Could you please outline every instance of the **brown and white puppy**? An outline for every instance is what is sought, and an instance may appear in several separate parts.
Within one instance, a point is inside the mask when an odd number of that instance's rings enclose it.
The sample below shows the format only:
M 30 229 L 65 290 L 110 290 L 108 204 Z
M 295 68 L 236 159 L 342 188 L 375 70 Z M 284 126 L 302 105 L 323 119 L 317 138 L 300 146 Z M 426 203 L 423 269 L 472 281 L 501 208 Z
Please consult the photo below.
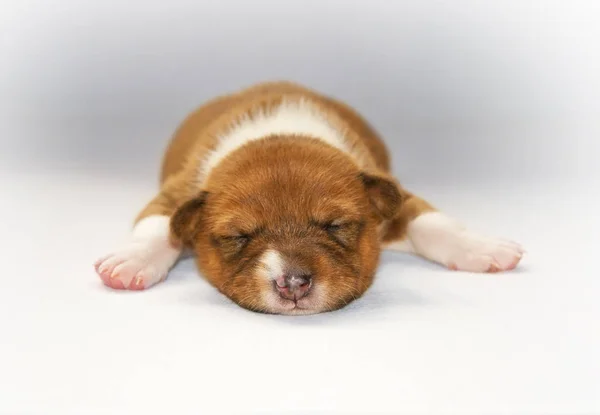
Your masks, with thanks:
M 515 268 L 524 251 L 518 244 L 476 234 L 405 189 L 392 177 L 387 150 L 379 136 L 358 113 L 343 103 L 297 84 L 280 82 L 260 84 L 238 92 L 213 99 L 191 114 L 181 125 L 168 146 L 162 167 L 160 191 L 137 216 L 130 243 L 98 260 L 94 266 L 107 287 L 140 291 L 164 280 L 184 249 L 193 249 L 199 270 L 213 286 L 243 308 L 259 312 L 283 314 L 309 314 L 335 310 L 360 297 L 372 285 L 381 250 L 387 248 L 416 254 L 454 270 L 477 272 L 495 272 Z

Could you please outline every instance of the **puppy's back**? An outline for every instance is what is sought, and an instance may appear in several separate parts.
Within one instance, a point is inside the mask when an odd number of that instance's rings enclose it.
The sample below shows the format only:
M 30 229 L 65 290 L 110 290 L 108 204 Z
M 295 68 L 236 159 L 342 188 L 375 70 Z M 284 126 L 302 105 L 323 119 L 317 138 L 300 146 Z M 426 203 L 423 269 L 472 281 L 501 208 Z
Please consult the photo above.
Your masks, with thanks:
M 281 81 L 261 83 L 239 91 L 213 98 L 188 115 L 176 131 L 166 150 L 161 171 L 161 183 L 191 163 L 200 163 L 206 154 L 215 148 L 218 143 L 218 133 L 234 122 L 237 117 L 251 112 L 258 107 L 280 103 L 285 97 L 306 98 L 317 103 L 326 111 L 331 111 L 336 114 L 362 143 L 368 152 L 375 165 L 370 167 L 386 172 L 390 171 L 390 163 L 387 149 L 378 134 L 360 114 L 349 106 L 336 99 L 321 94 L 307 87 L 294 83 Z

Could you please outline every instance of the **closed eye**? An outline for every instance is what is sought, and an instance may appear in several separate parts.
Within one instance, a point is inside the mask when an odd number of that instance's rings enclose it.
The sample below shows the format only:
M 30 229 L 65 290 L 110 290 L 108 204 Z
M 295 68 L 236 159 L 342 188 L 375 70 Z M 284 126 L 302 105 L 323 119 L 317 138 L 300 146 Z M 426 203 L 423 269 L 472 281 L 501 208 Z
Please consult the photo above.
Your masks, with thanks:
M 236 231 L 231 233 L 219 236 L 217 238 L 223 241 L 235 242 L 242 243 L 242 242 L 246 244 L 256 237 L 260 235 L 264 231 L 264 227 L 257 227 L 257 228 L 249 232 Z
M 335 242 L 345 248 L 348 248 L 354 244 L 360 232 L 362 227 L 360 222 L 352 222 L 354 221 L 343 222 L 340 220 L 336 220 L 332 221 L 315 223 L 319 228 L 326 232 L 329 237 Z
M 338 219 L 334 220 L 328 221 L 322 221 L 312 220 L 311 223 L 312 226 L 317 227 L 323 230 L 330 232 L 334 232 L 338 231 L 348 224 Z
M 229 235 L 213 237 L 213 240 L 215 243 L 221 250 L 226 258 L 232 258 L 243 250 L 250 243 L 251 239 L 249 235 L 242 234 L 238 235 Z
M 222 236 L 221 239 L 225 241 L 234 242 L 235 242 L 239 244 L 247 244 L 251 239 L 251 235 L 241 234 L 239 235 L 234 235 Z
M 328 223 L 323 225 L 322 224 L 322 228 L 328 232 L 334 232 L 339 231 L 342 227 L 342 225 L 340 224 Z
M 249 239 L 250 237 L 250 235 L 246 234 L 237 234 L 233 235 L 227 235 L 221 236 L 225 239 Z

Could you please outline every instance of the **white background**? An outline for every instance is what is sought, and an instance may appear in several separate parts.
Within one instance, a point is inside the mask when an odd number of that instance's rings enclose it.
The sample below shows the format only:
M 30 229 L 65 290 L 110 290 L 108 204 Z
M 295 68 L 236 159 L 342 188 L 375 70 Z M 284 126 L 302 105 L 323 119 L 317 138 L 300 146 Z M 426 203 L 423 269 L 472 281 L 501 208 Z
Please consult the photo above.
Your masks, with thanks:
M 0 293 L 0 414 L 329 413 L 600 414 L 600 363 L 598 249 L 599 171 L 595 163 L 600 153 L 600 3 L 591 1 L 294 1 L 4 1 L 0 3 L 0 160 L 3 283 Z M 272 78 L 296 80 L 348 101 L 371 120 L 390 144 L 396 174 L 405 185 L 480 231 L 521 241 L 529 252 L 516 272 L 493 275 L 455 274 L 406 255 L 385 253 L 375 286 L 360 300 L 340 312 L 308 317 L 281 317 L 252 314 L 229 303 L 199 278 L 190 260 L 179 265 L 166 283 L 140 294 L 106 290 L 93 272 L 92 261 L 126 237 L 133 217 L 156 189 L 158 162 L 167 139 L 187 112 L 211 96 Z

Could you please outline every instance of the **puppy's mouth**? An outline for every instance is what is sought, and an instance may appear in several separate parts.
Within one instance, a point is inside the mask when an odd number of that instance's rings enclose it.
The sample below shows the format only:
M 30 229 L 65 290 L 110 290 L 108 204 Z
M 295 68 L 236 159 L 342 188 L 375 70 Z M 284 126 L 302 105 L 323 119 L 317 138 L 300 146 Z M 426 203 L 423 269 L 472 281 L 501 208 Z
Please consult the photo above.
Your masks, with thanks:
M 278 287 L 276 282 L 274 280 L 271 296 L 270 294 L 272 306 L 270 307 L 274 313 L 279 314 L 299 315 L 306 314 L 315 314 L 320 312 L 318 305 L 315 301 L 316 297 L 313 291 L 313 287 L 311 286 L 309 291 L 299 298 L 293 294 L 285 293 L 285 296 L 281 294 L 281 287 Z
M 277 300 L 277 303 L 282 306 L 286 309 L 295 309 L 300 310 L 307 309 L 311 308 L 310 303 L 310 298 L 305 297 L 298 299 L 288 299 L 279 297 Z

